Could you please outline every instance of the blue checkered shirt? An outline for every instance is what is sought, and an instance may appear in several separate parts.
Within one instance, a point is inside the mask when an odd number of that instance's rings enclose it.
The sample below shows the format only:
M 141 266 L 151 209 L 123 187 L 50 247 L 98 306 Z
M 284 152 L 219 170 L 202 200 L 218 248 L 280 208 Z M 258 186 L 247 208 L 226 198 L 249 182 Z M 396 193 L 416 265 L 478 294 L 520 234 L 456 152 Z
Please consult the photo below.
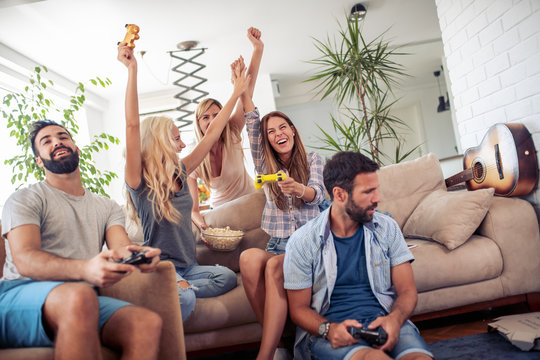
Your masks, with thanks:
M 266 202 L 262 217 L 261 228 L 272 237 L 281 238 L 288 238 L 294 231 L 319 214 L 319 210 L 318 205 L 324 200 L 323 167 L 324 167 L 322 158 L 317 153 L 310 153 L 308 156 L 310 171 L 310 176 L 307 186 L 313 188 L 316 194 L 312 202 L 304 202 L 302 206 L 298 208 L 293 206 L 292 197 L 288 197 L 289 206 L 287 210 L 282 210 L 278 208 L 272 198 L 270 191 L 265 187 Z M 255 171 L 259 174 L 266 174 L 266 169 L 264 151 L 260 134 L 260 116 L 257 108 L 254 110 L 245 114 L 246 123 L 253 161 L 255 166 Z M 289 175 L 285 168 L 283 171 Z
M 332 293 L 337 277 L 337 255 L 332 234 L 330 230 L 330 207 L 293 234 L 287 243 L 284 262 L 284 289 L 296 290 L 312 288 L 311 308 L 322 315 L 328 310 Z M 391 277 L 391 268 L 408 261 L 413 261 L 414 257 L 408 248 L 398 225 L 390 216 L 375 212 L 372 221 L 364 224 L 364 232 L 366 259 L 369 280 L 372 291 L 383 308 L 390 314 L 396 296 Z M 298 326 L 295 347 L 295 359 L 304 359 L 309 352 L 306 338 L 309 334 Z

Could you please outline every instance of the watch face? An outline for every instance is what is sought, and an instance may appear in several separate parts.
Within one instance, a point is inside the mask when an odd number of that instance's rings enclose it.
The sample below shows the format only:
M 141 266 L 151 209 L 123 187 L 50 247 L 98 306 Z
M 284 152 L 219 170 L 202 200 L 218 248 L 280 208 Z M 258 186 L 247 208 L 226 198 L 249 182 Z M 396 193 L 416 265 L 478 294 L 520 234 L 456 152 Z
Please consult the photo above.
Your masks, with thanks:
M 329 324 L 329 322 L 325 322 L 321 324 L 318 329 L 318 332 L 321 337 L 324 337 L 327 333 L 327 328 Z

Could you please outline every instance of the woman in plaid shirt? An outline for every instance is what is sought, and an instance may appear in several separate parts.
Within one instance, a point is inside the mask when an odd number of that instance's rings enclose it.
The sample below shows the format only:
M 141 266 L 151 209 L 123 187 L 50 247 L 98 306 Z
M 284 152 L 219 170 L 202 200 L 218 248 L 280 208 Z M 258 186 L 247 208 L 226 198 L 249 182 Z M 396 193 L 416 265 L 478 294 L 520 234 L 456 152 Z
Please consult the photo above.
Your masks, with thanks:
M 245 250 L 240 257 L 240 268 L 245 291 L 257 317 L 263 328 L 262 340 L 257 359 L 272 359 L 282 333 L 287 316 L 287 299 L 283 284 L 283 264 L 285 248 L 288 239 L 294 231 L 319 214 L 319 205 L 324 200 L 323 169 L 323 159 L 316 153 L 307 154 L 299 135 L 291 121 L 285 114 L 275 111 L 268 114 L 260 120 L 259 114 L 250 97 L 243 94 L 242 99 L 244 107 L 246 122 L 255 169 L 258 174 L 272 174 L 283 171 L 288 177 L 282 181 L 266 183 L 264 188 L 267 201 L 262 216 L 262 229 L 271 236 L 265 251 L 255 248 Z

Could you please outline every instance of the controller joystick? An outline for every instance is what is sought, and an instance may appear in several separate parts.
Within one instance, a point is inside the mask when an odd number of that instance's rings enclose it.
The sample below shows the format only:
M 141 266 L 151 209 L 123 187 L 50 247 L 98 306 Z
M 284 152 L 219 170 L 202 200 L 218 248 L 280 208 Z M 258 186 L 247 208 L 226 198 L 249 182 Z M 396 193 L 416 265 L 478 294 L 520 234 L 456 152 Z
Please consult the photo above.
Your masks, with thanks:
M 282 181 L 287 178 L 287 174 L 279 172 L 281 173 L 270 174 L 266 175 L 256 175 L 255 182 L 255 189 L 261 189 L 264 183 L 267 182 L 278 181 Z
M 371 345 L 382 345 L 386 342 L 388 337 L 386 331 L 381 327 L 372 330 L 354 327 L 349 327 L 349 333 L 356 339 L 363 339 Z
M 139 33 L 139 26 L 138 26 L 134 24 L 127 24 L 125 25 L 126 29 L 126 34 L 122 42 L 117 43 L 120 44 L 127 44 L 128 47 L 133 48 L 135 47 L 134 41 L 140 38 Z
M 152 258 L 149 258 L 145 256 L 145 255 L 147 251 L 143 251 L 139 252 L 137 251 L 131 250 L 131 255 L 122 259 L 114 259 L 115 262 L 125 264 L 135 265 L 144 264 L 148 264 L 152 262 Z

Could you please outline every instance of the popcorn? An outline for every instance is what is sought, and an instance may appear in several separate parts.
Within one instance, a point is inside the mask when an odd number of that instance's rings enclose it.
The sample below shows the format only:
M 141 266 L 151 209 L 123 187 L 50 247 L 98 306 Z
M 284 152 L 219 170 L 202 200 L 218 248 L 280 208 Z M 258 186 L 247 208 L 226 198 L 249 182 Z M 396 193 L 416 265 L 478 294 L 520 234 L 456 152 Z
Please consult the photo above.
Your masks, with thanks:
M 238 245 L 244 234 L 243 231 L 235 230 L 231 230 L 229 226 L 223 228 L 209 228 L 203 231 L 202 233 L 204 237 L 214 250 L 221 251 L 231 251 L 235 249 Z

